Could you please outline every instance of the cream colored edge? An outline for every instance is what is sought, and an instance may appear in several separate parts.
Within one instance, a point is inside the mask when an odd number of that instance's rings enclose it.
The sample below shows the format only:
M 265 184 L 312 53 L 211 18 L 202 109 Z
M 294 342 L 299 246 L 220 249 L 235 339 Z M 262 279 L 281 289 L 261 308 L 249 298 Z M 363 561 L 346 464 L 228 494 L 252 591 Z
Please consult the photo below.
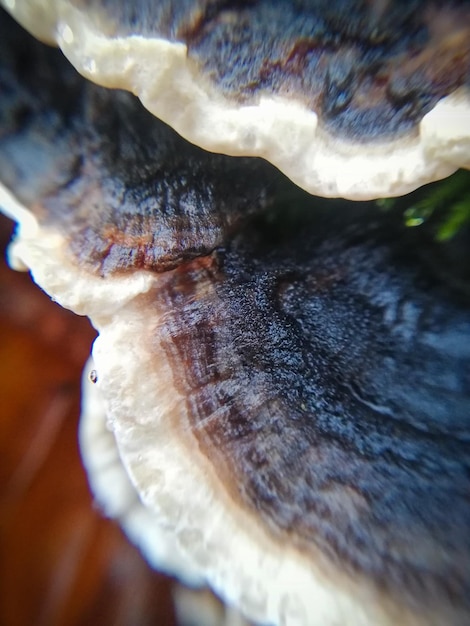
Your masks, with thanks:
M 108 428 L 104 402 L 100 393 L 99 378 L 95 385 L 90 381 L 89 374 L 95 367 L 91 357 L 85 366 L 82 381 L 82 407 L 79 430 L 80 451 L 93 495 L 100 509 L 106 516 L 118 520 L 131 540 L 139 547 L 153 567 L 180 578 L 186 584 L 192 586 L 201 586 L 205 579 L 201 572 L 182 554 L 171 530 L 161 527 L 150 509 L 143 505 L 124 468 L 112 431 Z
M 134 541 L 146 552 L 156 537 L 168 537 L 179 556 L 172 563 L 164 562 L 162 568 L 187 567 L 188 578 L 198 582 L 205 581 L 227 602 L 253 621 L 286 626 L 391 626 L 397 623 L 407 626 L 423 624 L 400 606 L 395 606 L 363 579 L 349 579 L 319 556 L 316 562 L 275 540 L 253 516 L 229 497 L 210 462 L 200 451 L 190 432 L 180 428 L 186 422 L 185 401 L 175 388 L 172 373 L 163 350 L 155 340 L 150 353 L 148 340 L 166 312 L 141 304 L 153 300 L 163 277 L 139 271 L 127 279 L 100 279 L 86 274 L 68 260 L 63 240 L 59 234 L 40 228 L 35 219 L 8 191 L 1 187 L 0 205 L 6 214 L 19 221 L 16 237 L 9 250 L 13 265 L 30 269 L 36 282 L 55 300 L 78 313 L 88 315 L 100 334 L 92 348 L 108 429 L 113 433 L 123 465 L 148 514 L 139 512 L 139 522 L 123 522 Z M 108 512 L 118 512 L 120 505 L 119 494 L 115 501 L 103 501 Z M 103 443 L 104 463 L 110 454 L 107 441 L 100 443 L 92 454 L 97 456 Z M 159 559 L 156 551 L 147 556 L 155 565 Z M 94 455 L 93 466 L 101 464 Z M 84 414 L 95 411 L 89 405 Z M 111 453 L 113 464 L 119 458 Z M 103 408 L 98 411 L 102 420 Z
M 153 283 L 154 278 L 149 272 L 141 272 L 121 277 L 101 278 L 78 268 L 67 255 L 65 237 L 56 230 L 41 227 L 31 212 L 23 206 L 4 185 L 0 182 L 0 211 L 17 223 L 15 235 L 9 246 L 8 253 L 9 264 L 16 270 L 30 270 L 34 281 L 58 303 L 80 315 L 87 315 L 91 317 L 96 311 L 102 319 L 108 319 L 120 306 L 140 293 L 146 292 Z
M 183 137 L 205 149 L 226 154 L 263 157 L 275 165 L 297 184 L 313 194 L 361 200 L 405 194 L 428 182 L 446 177 L 460 166 L 470 166 L 470 94 L 463 89 L 440 102 L 421 122 L 419 136 L 398 142 L 378 144 L 354 144 L 338 140 L 317 128 L 317 116 L 303 105 L 286 98 L 263 96 L 251 105 L 239 106 L 219 94 L 212 85 L 202 79 L 194 63 L 187 59 L 186 46 L 160 39 L 148 39 L 138 36 L 109 39 L 98 32 L 87 15 L 74 8 L 65 0 L 0 0 L 5 7 L 27 28 L 41 39 L 56 42 L 80 73 L 96 83 L 109 87 L 126 89 L 138 95 L 145 107 L 155 115 L 175 128 Z M 456 111 L 461 122 L 457 128 L 454 120 Z

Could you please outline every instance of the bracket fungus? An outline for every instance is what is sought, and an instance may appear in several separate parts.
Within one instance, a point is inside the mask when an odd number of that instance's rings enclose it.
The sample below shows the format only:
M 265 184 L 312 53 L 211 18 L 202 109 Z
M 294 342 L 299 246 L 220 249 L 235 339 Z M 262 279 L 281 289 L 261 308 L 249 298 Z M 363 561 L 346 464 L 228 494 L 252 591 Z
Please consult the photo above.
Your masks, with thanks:
M 92 486 L 107 513 L 118 518 L 152 563 L 195 585 L 206 583 L 251 620 L 265 624 L 364 625 L 468 625 L 470 609 L 470 229 L 465 224 L 451 243 L 435 239 L 432 218 L 415 230 L 405 227 L 402 200 L 382 214 L 374 202 L 325 201 L 306 192 L 360 199 L 401 194 L 469 164 L 469 102 L 470 14 L 467 2 L 354 2 L 276 2 L 121 2 L 6 0 L 2 3 L 40 39 L 59 44 L 82 77 L 58 50 L 37 42 L 4 14 L 0 26 L 0 205 L 19 225 L 9 253 L 12 266 L 30 269 L 36 282 L 62 305 L 89 317 L 99 332 L 84 382 L 82 446 Z M 200 146 L 190 144 L 165 123 Z
M 297 0 L 285 3 L 268 0 L 229 2 L 222 0 L 149 1 L 103 0 L 3 0 L 3 4 L 35 35 L 48 42 L 57 43 L 79 72 L 100 85 L 133 91 L 151 112 L 174 127 L 182 136 L 207 149 L 231 155 L 260 156 L 273 163 L 300 186 L 321 196 L 361 199 L 401 195 L 431 180 L 437 180 L 470 163 L 469 67 L 470 59 L 470 8 L 465 0 L 440 1 L 418 0 L 358 0 L 353 3 L 342 0 Z

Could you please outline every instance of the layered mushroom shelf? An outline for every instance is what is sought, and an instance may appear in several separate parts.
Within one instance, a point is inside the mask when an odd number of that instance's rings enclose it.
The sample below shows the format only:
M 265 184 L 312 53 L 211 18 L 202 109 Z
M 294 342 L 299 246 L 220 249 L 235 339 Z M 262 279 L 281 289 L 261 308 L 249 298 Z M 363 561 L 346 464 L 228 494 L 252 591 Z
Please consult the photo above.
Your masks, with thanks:
M 0 209 L 18 223 L 8 254 L 12 268 L 30 271 L 35 282 L 63 307 L 89 317 L 98 334 L 83 378 L 80 444 L 92 491 L 103 513 L 118 520 L 152 566 L 195 588 L 207 585 L 252 623 L 319 626 L 466 625 L 470 618 L 470 174 L 456 169 L 470 167 L 470 7 L 467 2 L 301 0 L 282 3 L 271 0 L 235 1 L 3 0 L 3 5 L 26 31 L 4 12 L 0 26 Z

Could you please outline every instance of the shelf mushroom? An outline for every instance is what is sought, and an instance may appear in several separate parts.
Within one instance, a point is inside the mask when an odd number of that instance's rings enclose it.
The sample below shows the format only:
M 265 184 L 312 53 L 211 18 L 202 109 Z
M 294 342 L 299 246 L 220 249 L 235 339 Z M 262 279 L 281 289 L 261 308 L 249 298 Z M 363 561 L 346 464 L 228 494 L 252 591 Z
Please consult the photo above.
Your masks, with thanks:
M 252 621 L 269 624 L 347 625 L 465 625 L 470 617 L 470 357 L 469 230 L 464 226 L 451 246 L 435 240 L 432 221 L 415 230 L 404 226 L 401 203 L 379 216 L 376 204 L 321 200 L 304 193 L 265 160 L 235 154 L 266 156 L 309 191 L 355 198 L 402 192 L 468 163 L 468 139 L 460 128 L 432 159 L 417 126 L 445 106 L 465 107 L 468 76 L 468 15 L 465 3 L 428 4 L 418 20 L 423 3 L 359 3 L 352 21 L 345 20 L 343 3 L 313 3 L 325 16 L 315 21 L 306 3 L 293 3 L 286 13 L 299 12 L 296 28 L 325 28 L 298 39 L 293 25 L 278 43 L 279 3 L 249 2 L 238 17 L 227 3 L 137 5 L 157 29 L 149 33 L 120 3 L 5 2 L 6 6 L 44 40 L 58 33 L 58 41 L 79 70 L 104 86 L 85 81 L 59 52 L 33 40 L 3 15 L 0 56 L 0 206 L 20 225 L 9 255 L 13 266 L 29 268 L 38 284 L 62 305 L 89 317 L 100 332 L 93 349 L 93 381 L 86 382 L 81 436 L 93 486 L 108 513 L 117 516 L 153 564 L 196 584 L 207 583 Z M 222 43 L 233 36 L 241 65 L 257 40 L 291 55 L 266 67 L 259 62 L 254 87 L 233 94 L 242 79 Z M 374 76 L 385 81 L 370 85 L 370 69 L 359 64 L 359 88 L 352 95 L 349 72 L 366 40 L 374 44 Z M 296 163 L 295 142 L 314 144 L 305 126 L 308 117 L 319 139 L 315 153 Z M 426 97 L 413 81 L 428 76 L 426 61 L 437 56 L 442 62 Z M 209 153 L 187 142 L 152 114 L 153 111 L 191 139 L 204 134 L 203 147 L 231 152 L 232 156 Z M 412 47 L 414 63 L 396 77 L 387 54 L 393 49 L 405 56 Z M 356 133 L 374 112 L 387 121 L 370 141 Z M 405 145 L 389 158 L 401 167 L 383 178 L 394 128 Z M 403 87 L 397 120 L 378 96 Z M 316 58 L 321 70 L 300 100 L 297 93 Z M 358 163 L 381 164 L 358 180 L 350 152 L 358 150 Z M 219 47 L 219 74 L 210 63 L 210 43 Z M 414 24 L 403 41 L 394 38 L 395 27 Z M 164 69 L 141 65 L 157 51 Z M 352 167 L 332 173 L 335 156 Z M 381 30 L 386 15 L 392 17 L 393 32 Z M 455 77 L 442 80 L 456 59 Z M 342 96 L 332 76 L 343 75 Z M 138 92 L 149 113 L 132 94 L 117 87 Z M 407 150 L 419 160 L 400 162 Z M 322 80 L 329 86 L 325 93 L 315 91 Z M 292 110 L 299 112 L 300 126 L 291 120 Z M 301 169 L 299 178 L 282 160 Z M 329 112 L 339 109 L 338 127 Z M 372 93 L 374 107 L 362 110 Z
M 220 0 L 114 2 L 59 0 L 3 0 L 3 4 L 38 38 L 58 44 L 80 73 L 100 85 L 133 91 L 152 113 L 175 128 L 182 136 L 204 148 L 226 154 L 265 157 L 300 186 L 319 196 L 360 199 L 402 195 L 429 181 L 439 179 L 470 163 L 469 114 L 470 10 L 465 0 L 440 2 L 425 0 L 358 0 L 353 3 L 342 0 L 298 0 L 287 3 L 264 0 L 230 3 Z

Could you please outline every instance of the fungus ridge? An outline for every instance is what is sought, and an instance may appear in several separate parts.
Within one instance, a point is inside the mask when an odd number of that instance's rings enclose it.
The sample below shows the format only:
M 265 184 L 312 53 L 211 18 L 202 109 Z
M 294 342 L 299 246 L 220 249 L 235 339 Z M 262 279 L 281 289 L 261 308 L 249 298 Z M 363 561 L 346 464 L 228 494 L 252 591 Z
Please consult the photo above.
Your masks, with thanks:
M 218 246 L 250 216 L 264 209 L 285 184 L 282 176 L 260 159 L 238 159 L 207 153 L 183 140 L 170 128 L 145 111 L 136 98 L 129 93 L 104 89 L 83 80 L 57 50 L 47 48 L 30 38 L 24 38 L 21 53 L 16 52 L 21 29 L 4 19 L 1 32 L 3 45 L 0 54 L 0 90 L 5 94 L 0 113 L 0 178 L 35 215 L 43 227 L 56 229 L 62 234 L 76 260 L 102 276 L 142 269 L 164 271 L 192 258 L 208 254 Z

